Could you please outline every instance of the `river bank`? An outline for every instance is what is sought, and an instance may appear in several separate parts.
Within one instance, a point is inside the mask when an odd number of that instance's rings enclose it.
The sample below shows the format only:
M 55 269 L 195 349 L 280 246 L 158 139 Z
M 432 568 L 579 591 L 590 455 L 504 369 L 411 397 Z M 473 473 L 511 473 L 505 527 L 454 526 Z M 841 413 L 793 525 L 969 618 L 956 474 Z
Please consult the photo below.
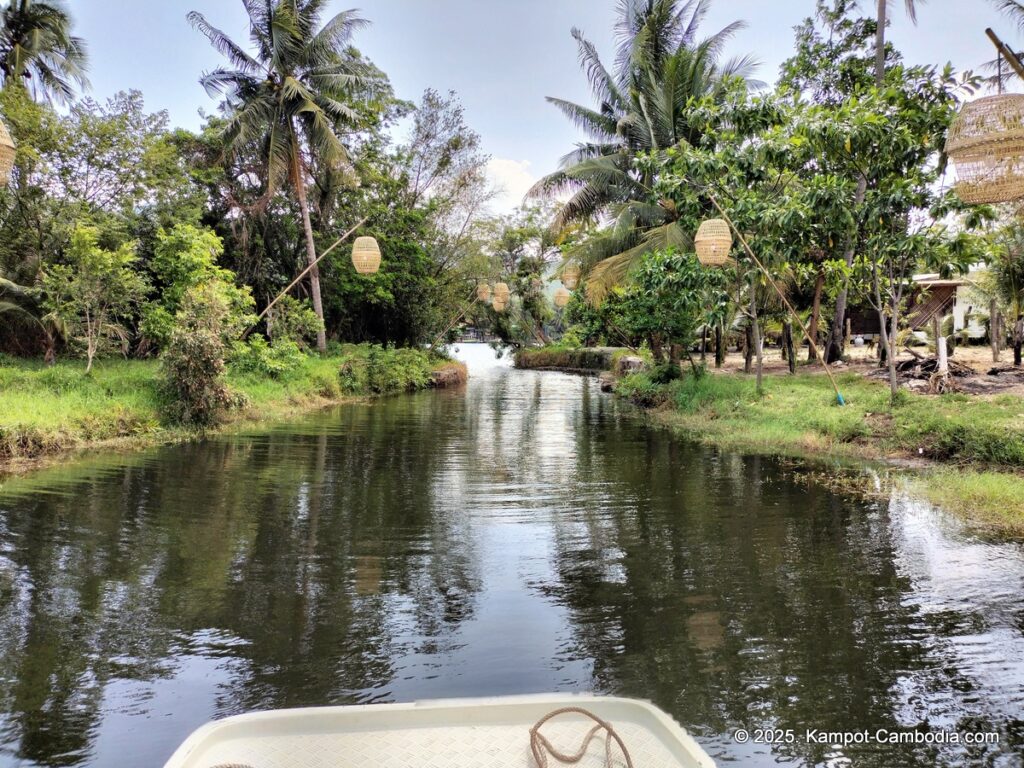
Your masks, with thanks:
M 644 409 L 652 423 L 665 426 L 695 442 L 737 452 L 802 458 L 883 461 L 912 471 L 899 476 L 914 493 L 977 524 L 1017 535 L 1024 534 L 1024 401 L 1014 395 L 979 396 L 960 393 L 929 395 L 904 390 L 895 406 L 890 404 L 888 386 L 859 372 L 843 373 L 838 379 L 848 406 L 839 408 L 827 379 L 818 372 L 766 375 L 763 396 L 758 396 L 753 377 L 734 372 L 709 373 L 697 379 L 688 373 L 674 381 L 659 384 L 646 371 L 618 378 L 613 391 Z M 526 355 L 526 368 L 538 357 L 533 353 Z
M 227 382 L 241 404 L 226 413 L 217 427 L 204 430 L 168 423 L 164 417 L 164 396 L 161 392 L 159 364 L 156 360 L 100 360 L 88 376 L 83 373 L 80 361 L 64 361 L 48 367 L 39 362 L 3 357 L 0 361 L 0 473 L 28 469 L 55 458 L 87 449 L 139 447 L 191 439 L 244 424 L 276 421 L 352 400 L 432 387 L 455 386 L 467 380 L 465 365 L 414 350 L 382 350 L 349 345 L 326 357 L 305 356 L 293 368 L 275 377 L 228 368 Z

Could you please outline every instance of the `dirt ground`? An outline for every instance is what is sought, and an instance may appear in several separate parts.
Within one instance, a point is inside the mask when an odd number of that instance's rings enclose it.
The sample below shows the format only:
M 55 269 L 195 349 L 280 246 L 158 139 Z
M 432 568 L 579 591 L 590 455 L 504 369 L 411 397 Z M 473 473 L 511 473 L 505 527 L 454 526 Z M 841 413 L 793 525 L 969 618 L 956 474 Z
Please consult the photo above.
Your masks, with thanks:
M 951 362 L 968 366 L 975 371 L 974 375 L 954 377 L 953 390 L 980 395 L 1016 395 L 1024 397 L 1024 369 L 1007 371 L 994 375 L 988 373 L 992 368 L 1012 369 L 1012 350 L 1002 350 L 999 363 L 994 363 L 990 346 L 959 346 L 953 352 Z M 875 350 L 865 347 L 849 347 L 848 356 L 849 362 L 835 366 L 836 371 L 856 371 L 881 381 L 887 381 L 887 369 L 879 368 Z M 776 347 L 767 347 L 764 354 L 764 370 L 767 375 L 781 375 L 788 372 L 787 362 L 781 358 L 781 350 Z M 734 351 L 726 356 L 722 372 L 742 372 L 744 368 L 744 356 Z M 926 394 L 930 391 L 927 377 L 916 378 L 901 376 L 903 387 Z M 822 370 L 820 364 L 811 366 L 802 365 L 800 371 L 810 373 Z M 927 347 L 915 347 L 914 351 L 926 357 L 932 357 Z M 807 348 L 797 351 L 798 360 L 805 364 L 807 358 Z M 897 361 L 911 360 L 913 355 L 902 349 Z M 708 369 L 714 370 L 713 353 L 707 356 Z

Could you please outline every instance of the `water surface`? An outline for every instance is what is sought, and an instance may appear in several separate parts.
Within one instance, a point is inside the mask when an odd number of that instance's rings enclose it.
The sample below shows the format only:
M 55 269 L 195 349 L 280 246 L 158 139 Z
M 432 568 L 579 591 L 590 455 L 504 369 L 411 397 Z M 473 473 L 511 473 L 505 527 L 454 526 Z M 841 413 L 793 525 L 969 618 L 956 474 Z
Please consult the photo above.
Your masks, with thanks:
M 266 708 L 559 691 L 595 691 L 648 698 L 676 716 L 723 765 L 1018 766 L 1024 741 L 1024 551 L 1018 543 L 977 539 L 933 509 L 903 498 L 872 502 L 836 495 L 777 462 L 698 448 L 646 427 L 627 408 L 599 392 L 596 379 L 511 370 L 485 348 L 464 347 L 474 378 L 465 390 L 432 392 L 336 409 L 261 432 L 72 463 L 0 485 L 0 766 L 159 766 L 191 730 L 212 718 Z M 996 732 L 999 745 L 817 745 L 803 739 L 805 729 Z M 735 743 L 730 734 L 739 727 L 795 729 L 796 742 L 772 746 Z

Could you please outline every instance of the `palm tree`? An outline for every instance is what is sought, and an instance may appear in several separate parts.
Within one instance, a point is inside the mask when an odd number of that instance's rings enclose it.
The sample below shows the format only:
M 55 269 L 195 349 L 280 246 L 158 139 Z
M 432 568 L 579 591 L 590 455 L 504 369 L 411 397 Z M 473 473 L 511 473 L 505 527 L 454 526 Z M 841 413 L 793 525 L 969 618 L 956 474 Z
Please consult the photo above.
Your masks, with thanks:
M 885 32 L 888 20 L 888 9 L 890 0 L 878 0 L 876 20 L 877 24 L 876 31 L 875 62 L 875 81 L 877 86 L 881 87 L 884 79 L 885 61 Z M 921 0 L 905 0 L 905 10 L 911 21 L 916 25 L 916 5 L 918 1 L 925 2 Z
M 584 241 L 575 255 L 591 271 L 587 290 L 597 299 L 612 284 L 621 280 L 639 255 L 659 247 L 688 244 L 691 236 L 681 228 L 672 201 L 652 202 L 653 178 L 635 170 L 633 160 L 640 153 L 665 150 L 682 143 L 696 143 L 701 135 L 688 118 L 688 104 L 692 98 L 723 95 L 731 78 L 747 76 L 755 64 L 748 56 L 719 63 L 725 42 L 744 25 L 736 21 L 707 39 L 698 39 L 699 27 L 709 9 L 709 0 L 619 0 L 617 30 L 618 48 L 613 71 L 602 63 L 594 45 L 577 29 L 571 31 L 579 47 L 579 58 L 598 106 L 591 108 L 549 96 L 548 100 L 592 138 L 562 158 L 559 170 L 541 179 L 530 191 L 531 196 L 549 196 L 568 191 L 572 194 L 553 220 L 556 232 L 604 220 L 608 225 Z
M 351 10 L 339 13 L 320 27 L 320 18 L 328 0 L 242 0 L 250 21 L 250 40 L 255 53 L 251 54 L 196 12 L 188 13 L 188 19 L 231 64 L 204 74 L 200 81 L 209 94 L 224 94 L 229 115 L 222 135 L 228 148 L 237 148 L 256 141 L 261 145 L 266 187 L 264 201 L 286 180 L 292 185 L 301 212 L 310 277 L 310 292 L 314 309 L 321 323 L 316 343 L 321 354 L 327 350 L 319 271 L 307 196 L 307 177 L 314 155 L 318 166 L 347 167 L 348 153 L 338 134 L 340 128 L 359 123 L 359 116 L 351 104 L 353 91 L 372 77 L 369 69 L 345 51 L 354 31 L 368 23 Z
M 73 98 L 75 86 L 81 89 L 88 88 L 88 81 L 85 74 L 88 62 L 85 42 L 72 34 L 73 20 L 60 0 L 37 1 L 33 0 L 11 0 L 0 11 L 0 73 L 5 87 L 14 83 L 25 83 L 34 96 L 66 103 Z

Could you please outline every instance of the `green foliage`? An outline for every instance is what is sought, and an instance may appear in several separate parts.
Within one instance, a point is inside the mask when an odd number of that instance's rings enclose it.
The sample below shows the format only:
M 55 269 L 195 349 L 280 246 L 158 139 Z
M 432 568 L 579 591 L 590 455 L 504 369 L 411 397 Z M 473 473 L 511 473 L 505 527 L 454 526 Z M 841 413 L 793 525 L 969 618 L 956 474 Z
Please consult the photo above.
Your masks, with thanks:
M 115 250 L 108 250 L 98 246 L 98 232 L 94 227 L 78 226 L 72 236 L 65 263 L 51 266 L 44 279 L 46 294 L 44 305 L 50 314 L 59 320 L 72 340 L 83 346 L 87 360 L 87 372 L 91 369 L 94 356 L 108 343 L 116 340 L 127 351 L 129 332 L 121 322 L 129 317 L 148 289 L 145 280 L 132 268 L 136 258 L 132 244 L 123 245 Z
M 692 119 L 692 102 L 705 97 L 714 102 L 743 84 L 742 79 L 751 73 L 753 62 L 748 56 L 722 62 L 724 43 L 743 24 L 735 23 L 702 40 L 697 35 L 707 9 L 704 4 L 670 0 L 657 0 L 645 4 L 620 3 L 618 27 L 622 34 L 615 68 L 607 68 L 601 61 L 594 46 L 575 30 L 581 65 L 588 78 L 596 104 L 592 108 L 559 99 L 548 100 L 592 138 L 564 158 L 562 169 L 541 179 L 531 192 L 550 196 L 567 191 L 572 194 L 554 218 L 554 228 L 564 235 L 604 218 L 613 220 L 605 227 L 582 238 L 570 249 L 590 273 L 587 288 L 590 297 L 601 300 L 614 284 L 621 282 L 644 252 L 689 244 L 695 228 L 672 207 L 650 193 L 658 178 L 651 165 L 637 171 L 636 160 L 643 155 L 682 145 L 699 145 L 703 140 L 704 125 Z
M 277 339 L 270 345 L 263 336 L 254 335 L 245 342 L 237 341 L 232 345 L 230 364 L 233 368 L 245 373 L 262 375 L 277 378 L 287 377 L 299 367 L 305 355 L 296 342 L 286 339 Z
M 316 338 L 317 332 L 323 328 L 323 323 L 306 301 L 301 301 L 285 294 L 267 315 L 268 332 L 273 340 L 273 344 L 290 343 L 304 350 Z
M 384 348 L 376 345 L 365 345 L 355 348 L 354 354 L 342 364 L 338 373 L 342 391 L 355 394 L 365 393 L 381 395 L 426 388 L 430 383 L 434 365 L 429 354 L 421 350 Z
M 614 391 L 620 396 L 629 400 L 642 407 L 653 407 L 661 405 L 667 402 L 669 398 L 669 392 L 665 387 L 663 382 L 657 382 L 652 379 L 650 373 L 642 372 L 627 375 L 618 381 Z
M 690 345 L 697 329 L 704 321 L 712 303 L 711 294 L 719 290 L 723 283 L 721 271 L 703 268 L 693 254 L 683 254 L 674 249 L 648 253 L 643 256 L 630 284 L 623 293 L 619 314 L 619 326 L 631 334 L 648 339 L 657 359 L 661 348 L 668 344 Z
M 555 369 L 596 371 L 611 370 L 614 363 L 612 351 L 608 349 L 580 348 L 571 348 L 561 345 L 536 348 L 523 348 L 516 350 L 514 358 L 516 367 L 531 369 L 541 369 L 548 368 Z
M 234 272 L 217 265 L 218 260 L 223 253 L 223 244 L 220 238 L 211 230 L 188 224 L 178 224 L 169 231 L 161 230 L 157 233 L 156 244 L 150 266 L 161 287 L 159 301 L 152 302 L 144 308 L 140 330 L 161 349 L 168 343 L 176 321 L 176 316 L 186 295 L 200 285 L 211 285 L 220 295 L 228 310 L 222 329 L 226 341 L 230 341 L 252 325 L 255 319 L 252 313 L 254 303 L 249 286 L 236 286 Z
M 225 382 L 225 329 L 230 327 L 232 310 L 222 291 L 213 282 L 190 288 L 182 298 L 180 307 L 175 317 L 175 324 L 161 359 L 161 365 L 167 399 L 166 415 L 170 422 L 201 426 L 213 425 L 234 401 Z
M 27 87 L 39 98 L 68 102 L 76 88 L 88 87 L 86 75 L 88 60 L 84 41 L 73 34 L 73 18 L 60 4 L 53 2 L 22 2 L 7 2 L 0 15 L 0 69 L 4 87 L 9 89 Z

